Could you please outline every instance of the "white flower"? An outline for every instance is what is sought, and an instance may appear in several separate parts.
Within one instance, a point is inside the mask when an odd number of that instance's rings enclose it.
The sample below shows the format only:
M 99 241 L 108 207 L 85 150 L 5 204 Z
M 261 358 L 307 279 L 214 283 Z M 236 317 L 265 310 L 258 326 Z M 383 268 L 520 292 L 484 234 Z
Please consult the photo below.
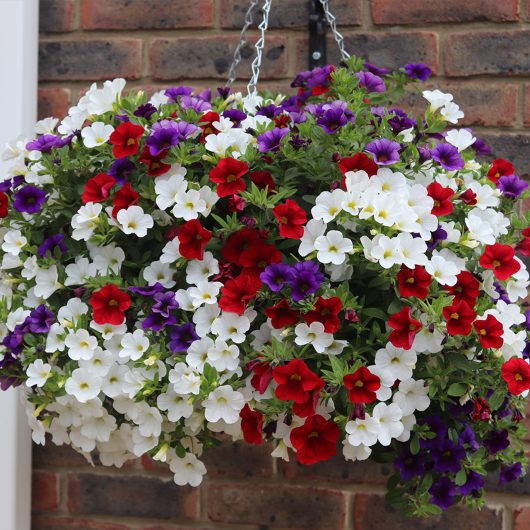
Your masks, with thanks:
M 101 378 L 93 373 L 90 369 L 78 368 L 72 372 L 70 379 L 69 377 L 65 384 L 65 389 L 68 394 L 76 398 L 79 402 L 84 403 L 97 397 L 101 389 Z
M 12 332 L 14 331 L 16 326 L 23 323 L 30 314 L 30 310 L 25 310 L 21 307 L 11 312 L 10 312 L 5 323 L 8 330 Z
M 169 380 L 172 385 L 175 392 L 182 395 L 195 394 L 195 395 L 199 393 L 201 380 L 200 376 L 194 372 L 192 368 L 181 362 L 180 362 L 175 365 L 173 369 L 169 371 Z
M 155 436 L 157 437 L 160 435 L 162 427 L 162 415 L 156 407 L 151 407 L 145 402 L 140 402 L 136 410 L 136 415 L 131 419 L 138 425 L 141 435 L 147 437 Z
M 435 111 L 439 108 L 442 107 L 453 100 L 453 95 L 448 93 L 444 93 L 437 89 L 432 91 L 426 90 L 422 92 L 423 97 L 429 101 L 431 110 Z
M 204 212 L 206 208 L 206 204 L 198 190 L 189 190 L 176 196 L 176 203 L 172 210 L 172 214 L 177 218 L 181 218 L 185 220 L 197 219 L 200 213 Z
M 370 244 L 368 238 L 360 238 L 366 253 L 369 252 L 370 256 L 379 262 L 380 266 L 386 269 L 388 269 L 397 264 L 401 263 L 403 259 L 402 256 L 400 244 L 398 238 L 390 238 L 385 235 L 378 235 Z
M 191 297 L 186 289 L 178 289 L 175 294 L 175 299 L 179 305 L 179 309 L 186 311 L 195 311 L 192 301 Z
M 318 237 L 324 235 L 326 230 L 326 224 L 322 221 L 311 219 L 305 226 L 303 235 L 300 241 L 299 253 L 302 257 L 306 256 L 315 250 L 315 242 Z
M 109 80 L 105 81 L 102 88 L 98 88 L 95 82 L 92 84 L 88 92 L 80 99 L 79 106 L 84 109 L 85 109 L 88 114 L 95 115 L 100 115 L 112 110 L 115 102 L 119 99 L 122 92 L 127 82 L 122 78 L 118 78 L 111 81 Z
M 213 324 L 219 315 L 221 310 L 217 304 L 211 304 L 198 308 L 194 313 L 192 319 L 195 325 L 195 330 L 197 334 L 201 337 L 205 337 L 207 333 L 209 333 Z
M 117 220 L 125 234 L 134 234 L 140 237 L 145 237 L 149 228 L 153 228 L 154 222 L 152 216 L 144 213 L 143 209 L 138 206 L 134 205 L 124 209 L 120 210 L 117 215 Z
M 378 423 L 378 441 L 384 446 L 390 445 L 392 439 L 398 437 L 403 432 L 404 428 L 403 424 L 401 421 L 403 414 L 399 406 L 395 404 L 388 405 L 384 403 L 378 403 L 374 408 L 372 412 L 372 418 Z
M 168 264 L 174 263 L 181 257 L 182 257 L 179 251 L 180 242 L 177 237 L 168 242 L 164 247 L 162 251 L 163 253 L 159 260 L 163 263 L 170 263 Z
M 123 394 L 123 387 L 125 379 L 125 374 L 129 372 L 128 366 L 113 364 L 107 373 L 102 379 L 102 385 L 101 389 L 104 394 L 112 399 Z
M 157 178 L 155 181 L 155 192 L 157 196 L 156 201 L 157 206 L 162 210 L 164 210 L 172 206 L 177 202 L 178 198 L 186 192 L 187 188 L 187 183 L 184 178 L 188 170 L 180 166 L 173 166 L 169 173 Z
M 476 195 L 475 200 L 475 207 L 483 210 L 490 207 L 495 208 L 498 206 L 500 201 L 499 196 L 499 191 L 489 185 L 481 185 L 478 181 L 473 181 L 469 183 L 468 188 Z
M 348 437 L 343 440 L 343 455 L 345 460 L 356 461 L 360 461 L 367 460 L 371 454 L 372 451 L 370 447 L 363 445 L 354 446 L 349 443 Z
M 411 379 L 400 382 L 398 392 L 395 393 L 393 397 L 393 402 L 397 404 L 401 410 L 404 416 L 408 416 L 417 410 L 419 411 L 423 411 L 427 409 L 430 403 L 430 399 L 428 396 L 428 388 L 423 379 L 417 380 Z
M 90 369 L 96 375 L 102 377 L 106 376 L 114 362 L 114 357 L 112 353 L 97 346 L 90 360 L 85 360 L 81 359 L 78 361 L 79 367 L 84 368 Z
M 5 252 L 14 256 L 18 256 L 23 247 L 27 244 L 27 240 L 22 234 L 19 230 L 10 230 L 4 234 L 2 245 L 1 249 Z
M 86 329 L 80 329 L 67 335 L 65 341 L 65 345 L 68 350 L 68 356 L 73 360 L 78 360 L 82 359 L 87 360 L 91 359 L 98 345 L 96 337 L 90 336 Z
M 427 251 L 427 244 L 420 238 L 415 238 L 409 233 L 398 234 L 397 239 L 398 239 L 402 257 L 402 264 L 412 269 L 417 265 L 425 266 L 427 262 L 427 258 L 425 254 Z
M 235 345 L 228 345 L 224 340 L 217 339 L 215 342 L 214 347 L 208 351 L 207 356 L 208 363 L 215 368 L 218 372 L 235 370 L 239 364 L 239 348 Z
M 216 335 L 222 340 L 231 340 L 235 343 L 239 344 L 244 342 L 246 338 L 246 333 L 250 328 L 250 319 L 243 315 L 238 315 L 234 313 L 224 313 L 214 321 L 211 327 L 211 332 Z
M 186 455 L 182 458 L 177 457 L 170 460 L 170 469 L 174 474 L 174 480 L 177 485 L 182 486 L 189 484 L 190 486 L 195 487 L 200 485 L 206 472 L 206 466 L 192 453 L 186 453 Z
M 64 135 L 68 135 L 80 130 L 82 127 L 88 115 L 86 111 L 77 107 L 71 107 L 69 110 L 69 115 L 64 118 L 58 128 L 58 132 Z
M 214 258 L 213 254 L 210 252 L 205 252 L 202 260 L 193 259 L 189 261 L 186 267 L 186 283 L 191 284 L 198 285 L 199 283 L 207 280 L 211 276 L 219 273 L 219 267 L 218 260 Z
M 465 129 L 453 129 L 448 131 L 444 139 L 450 144 L 456 147 L 459 151 L 463 151 L 472 145 L 476 140 L 476 139 L 469 130 Z
M 121 344 L 122 348 L 119 353 L 119 357 L 123 359 L 135 361 L 140 359 L 148 349 L 150 344 L 149 340 L 144 334 L 143 330 L 138 329 L 131 333 L 125 334 L 121 339 Z
M 58 281 L 58 271 L 56 265 L 53 265 L 47 269 L 38 269 L 35 279 L 35 284 L 34 293 L 36 297 L 47 299 L 62 286 Z
M 158 109 L 163 105 L 167 104 L 169 100 L 168 96 L 165 95 L 165 90 L 161 90 L 156 92 L 150 97 L 149 103 L 150 103 Z
M 470 238 L 483 244 L 495 244 L 495 239 L 492 225 L 485 221 L 478 215 L 476 215 L 480 210 L 479 209 L 470 211 L 465 221 L 465 223 L 469 231 L 469 236 Z
M 192 300 L 193 306 L 197 308 L 204 304 L 210 305 L 217 304 L 217 300 L 220 290 L 223 285 L 221 282 L 210 282 L 206 281 L 201 281 L 194 287 L 189 287 L 188 292 Z
M 385 348 L 377 350 L 375 358 L 375 365 L 384 373 L 395 380 L 398 379 L 402 381 L 412 378 L 412 370 L 417 360 L 417 356 L 415 352 L 411 350 L 405 350 L 394 346 L 390 343 L 388 343 Z
M 159 442 L 159 436 L 151 435 L 153 436 L 143 436 L 140 432 L 139 428 L 134 428 L 132 431 L 132 444 L 133 446 L 132 451 L 135 456 L 139 457 L 148 452 L 157 446 Z
M 100 416 L 94 416 L 84 419 L 80 429 L 81 434 L 86 437 L 101 442 L 107 442 L 110 438 L 112 432 L 117 429 L 117 424 L 115 418 L 106 412 Z
M 365 419 L 357 419 L 348 421 L 345 428 L 348 437 L 347 438 L 350 445 L 355 446 L 373 446 L 377 441 L 379 430 L 378 422 L 371 417 L 370 415 L 366 414 Z
M 40 388 L 44 386 L 46 382 L 51 375 L 51 365 L 42 361 L 42 359 L 38 359 L 32 363 L 28 365 L 26 372 L 27 377 L 26 384 L 29 387 L 36 386 Z
M 214 347 L 214 341 L 210 337 L 204 336 L 199 340 L 194 341 L 187 350 L 186 363 L 194 369 L 202 373 L 206 362 L 208 358 L 208 354 Z
M 55 128 L 59 121 L 59 119 L 51 117 L 47 117 L 38 121 L 35 125 L 34 130 L 35 134 L 52 134 Z
M 214 190 L 208 186 L 203 186 L 199 189 L 200 197 L 204 201 L 205 205 L 205 209 L 201 212 L 204 218 L 210 214 L 213 207 L 217 202 L 220 198 Z
M 458 123 L 458 120 L 464 117 L 464 113 L 460 109 L 458 105 L 452 102 L 449 102 L 444 105 L 440 111 L 440 113 L 444 120 L 454 124 Z
M 294 331 L 296 335 L 295 342 L 296 344 L 301 345 L 311 344 L 317 353 L 324 353 L 326 349 L 333 343 L 333 335 L 324 331 L 324 325 L 320 322 L 312 322 L 309 326 L 305 323 L 301 323 L 296 326 Z
M 71 223 L 72 228 L 74 229 L 72 233 L 72 238 L 79 241 L 80 240 L 88 241 L 99 223 L 99 216 L 102 210 L 102 204 L 90 202 L 81 207 L 73 217 Z
M 373 219 L 381 225 L 389 227 L 394 225 L 398 215 L 401 213 L 399 206 L 394 197 L 390 194 L 385 194 L 377 197 L 373 202 Z
M 66 266 L 65 271 L 67 276 L 64 285 L 68 286 L 75 285 L 84 285 L 87 279 L 94 278 L 97 274 L 97 270 L 94 264 L 91 264 L 87 258 L 82 257 L 78 257 L 75 262 Z
M 331 192 L 325 191 L 316 197 L 315 206 L 312 208 L 311 213 L 313 218 L 319 220 L 323 220 L 326 224 L 330 222 L 341 212 L 342 206 L 346 195 L 344 191 L 340 189 L 336 189 Z
M 103 122 L 94 122 L 91 126 L 85 127 L 81 130 L 81 134 L 85 147 L 91 148 L 105 144 L 109 139 L 111 135 L 114 130 L 114 127 L 110 125 Z
M 113 244 L 103 246 L 97 246 L 90 249 L 90 254 L 96 269 L 106 275 L 110 271 L 116 274 L 120 273 L 122 263 L 125 259 L 125 252 L 119 247 L 117 247 Z
M 364 170 L 358 171 L 349 171 L 345 173 L 345 182 L 347 191 L 352 192 L 361 192 L 367 189 L 370 185 L 370 178 Z
M 167 392 L 159 394 L 157 398 L 157 405 L 160 410 L 167 411 L 167 417 L 169 421 L 176 422 L 182 418 L 189 418 L 193 412 L 193 405 L 188 401 L 187 396 L 185 396 L 175 393 L 172 388 L 168 388 Z
M 202 404 L 205 410 L 205 419 L 210 422 L 216 422 L 222 419 L 228 424 L 232 424 L 238 422 L 239 418 L 239 414 L 245 404 L 244 396 L 239 391 L 235 391 L 228 385 L 223 385 L 211 392 L 208 397 Z
M 342 233 L 336 230 L 331 230 L 325 235 L 317 237 L 315 241 L 315 248 L 317 251 L 317 258 L 322 264 L 332 263 L 336 265 L 342 264 L 346 259 L 346 254 L 354 249 L 351 240 L 343 237 Z
M 149 285 L 154 285 L 155 283 L 159 283 L 168 290 L 177 285 L 173 278 L 175 271 L 171 269 L 170 264 L 164 263 L 161 261 L 154 261 L 143 270 L 143 277 Z
M 425 266 L 426 271 L 440 284 L 443 285 L 453 286 L 458 282 L 456 277 L 459 273 L 458 267 L 452 262 L 439 255 L 433 255 L 430 260 Z

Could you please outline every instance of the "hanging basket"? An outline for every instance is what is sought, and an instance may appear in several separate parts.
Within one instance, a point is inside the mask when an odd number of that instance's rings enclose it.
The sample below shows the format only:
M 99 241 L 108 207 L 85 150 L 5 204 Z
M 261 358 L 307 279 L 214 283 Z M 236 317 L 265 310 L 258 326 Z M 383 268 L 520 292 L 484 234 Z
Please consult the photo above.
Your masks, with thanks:
M 35 139 L 16 142 L 7 152 L 14 165 L 0 184 L 0 379 L 3 390 L 16 385 L 24 389 L 34 441 L 71 445 L 88 457 L 97 450 L 101 464 L 118 466 L 146 454 L 169 464 L 177 484 L 198 486 L 207 470 L 200 459 L 204 451 L 218 443 L 218 432 L 253 444 L 270 443 L 272 456 L 311 465 L 340 454 L 347 460 L 394 462 L 396 471 L 389 481 L 389 500 L 411 514 L 427 516 L 458 502 L 480 505 L 486 474 L 500 469 L 501 483 L 523 474 L 522 419 L 530 383 L 530 370 L 525 351 L 528 320 L 521 306 L 529 285 L 527 269 L 515 253 L 530 255 L 529 223 L 519 216 L 517 199 L 527 197 L 527 185 L 508 161 L 480 162 L 488 147 L 469 130 L 454 127 L 463 115 L 450 94 L 425 90 L 426 113 L 410 114 L 395 106 L 406 85 L 429 77 L 427 66 L 410 64 L 393 72 L 344 55 L 344 65 L 301 72 L 294 81 L 295 95 L 264 97 L 255 91 L 270 2 L 266 3 L 253 76 L 246 96 L 225 89 L 195 93 L 191 87 L 173 87 L 149 97 L 141 92 L 124 96 L 125 81 L 118 79 L 91 88 L 63 121 L 48 118 L 37 123 Z

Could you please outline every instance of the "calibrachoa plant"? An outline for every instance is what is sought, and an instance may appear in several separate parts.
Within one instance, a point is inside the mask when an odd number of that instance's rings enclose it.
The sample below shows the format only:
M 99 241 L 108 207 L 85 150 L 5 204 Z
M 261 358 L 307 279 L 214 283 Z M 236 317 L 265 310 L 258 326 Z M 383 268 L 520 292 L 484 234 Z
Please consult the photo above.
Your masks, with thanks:
M 346 459 L 394 463 L 396 471 L 389 481 L 389 499 L 412 515 L 430 515 L 459 502 L 480 506 L 487 473 L 496 471 L 502 484 L 523 474 L 522 418 L 530 381 L 527 341 L 530 313 L 523 308 L 530 276 L 518 255 L 530 256 L 530 227 L 518 210 L 517 199 L 526 196 L 527 185 L 509 161 L 478 162 L 490 150 L 468 129 L 454 127 L 463 114 L 449 93 L 424 90 L 428 111 L 416 116 L 395 106 L 407 83 L 426 80 L 431 70 L 413 63 L 392 72 L 352 58 L 343 68 L 326 67 L 300 73 L 294 81 L 296 96 L 239 95 L 225 89 L 195 93 L 191 87 L 172 87 L 149 98 L 142 92 L 124 97 L 122 79 L 93 86 L 62 122 L 50 117 L 37 123 L 35 140 L 19 140 L 5 151 L 13 166 L 0 185 L 0 341 L 1 388 L 20 385 L 25 389 L 34 441 L 44 443 L 47 432 L 55 444 L 68 444 L 89 457 L 96 450 L 103 465 L 118 465 L 146 454 L 169 464 L 177 484 L 200 485 L 206 470 L 200 459 L 206 449 L 219 443 L 219 432 L 252 444 L 270 443 L 272 456 L 311 465 L 340 454 Z

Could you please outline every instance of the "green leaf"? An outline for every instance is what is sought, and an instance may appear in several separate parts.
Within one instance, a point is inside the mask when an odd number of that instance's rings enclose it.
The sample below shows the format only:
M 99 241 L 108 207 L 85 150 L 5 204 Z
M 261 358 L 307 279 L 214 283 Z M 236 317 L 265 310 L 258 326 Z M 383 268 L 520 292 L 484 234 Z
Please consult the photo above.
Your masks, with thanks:
M 465 383 L 452 383 L 447 390 L 447 394 L 450 396 L 458 397 L 462 396 L 466 393 L 468 389 L 468 385 Z
M 496 410 L 501 406 L 505 399 L 506 395 L 506 391 L 503 389 L 497 389 L 493 394 L 488 400 L 488 404 L 489 404 L 491 410 Z

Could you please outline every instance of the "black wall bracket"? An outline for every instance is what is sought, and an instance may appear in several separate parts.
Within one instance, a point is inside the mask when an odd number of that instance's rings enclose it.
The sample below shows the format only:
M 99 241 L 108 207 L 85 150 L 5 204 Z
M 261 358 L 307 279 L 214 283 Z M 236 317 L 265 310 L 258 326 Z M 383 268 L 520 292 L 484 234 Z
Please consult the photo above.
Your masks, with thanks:
M 326 51 L 326 27 L 327 23 L 323 7 L 319 0 L 309 0 L 309 67 L 312 68 L 319 66 L 323 66 L 327 64 Z

